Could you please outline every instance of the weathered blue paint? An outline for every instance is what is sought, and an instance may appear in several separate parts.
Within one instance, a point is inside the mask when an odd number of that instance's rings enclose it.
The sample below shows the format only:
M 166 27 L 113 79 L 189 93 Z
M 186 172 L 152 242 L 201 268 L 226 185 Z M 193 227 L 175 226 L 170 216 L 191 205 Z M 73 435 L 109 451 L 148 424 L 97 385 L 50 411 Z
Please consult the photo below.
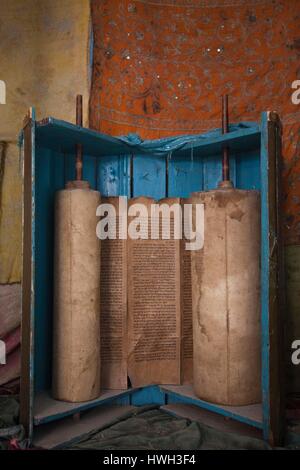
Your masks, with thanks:
M 236 167 L 235 183 L 236 187 L 243 189 L 248 189 L 259 190 L 261 186 L 261 179 L 260 160 L 257 154 L 257 150 L 248 151 L 245 148 L 245 151 L 241 152 L 235 156 L 235 169 Z
M 133 189 L 134 187 L 133 195 L 134 197 L 143 196 L 153 197 L 155 199 L 160 199 L 165 197 L 166 193 L 166 178 L 165 174 L 166 166 L 165 158 L 153 156 L 151 159 L 149 156 L 135 155 L 133 158 Z
M 169 154 L 168 158 L 169 180 L 168 178 L 169 197 L 178 197 L 179 193 L 183 197 L 188 197 L 193 192 L 199 191 L 203 189 L 203 162 L 201 157 L 198 152 L 192 150 L 189 156 L 181 157 L 175 154 Z
M 131 405 L 137 406 L 141 406 L 149 404 L 162 405 L 166 404 L 165 393 L 161 388 L 156 385 L 148 386 L 138 390 L 134 392 L 131 396 Z
M 75 162 L 76 160 L 74 152 L 70 154 L 64 152 L 62 155 L 64 159 L 64 184 L 68 181 L 74 181 L 75 179 L 75 172 L 76 174 L 75 167 Z M 52 150 L 53 153 L 56 150 Z M 62 186 L 61 190 L 64 187 Z
M 220 155 L 223 147 L 225 143 L 229 146 L 233 154 L 246 150 L 254 150 L 260 147 L 260 131 L 259 126 L 255 123 L 248 123 L 247 126 L 240 124 L 233 126 L 233 130 L 227 134 L 222 135 L 219 129 L 199 135 L 189 135 L 153 140 L 149 140 L 133 139 L 126 137 L 121 138 L 109 136 L 93 130 L 83 128 L 64 121 L 57 120 L 53 118 L 48 118 L 47 121 L 37 122 L 37 133 L 36 137 L 37 145 L 46 147 L 56 151 L 73 154 L 76 143 L 80 142 L 83 146 L 85 154 L 99 157 L 106 156 L 125 155 L 132 154 L 136 155 L 161 156 L 165 156 L 171 152 L 184 157 L 190 157 L 192 151 L 208 156 L 215 155 Z
M 131 394 L 128 394 L 122 397 L 118 397 L 111 403 L 114 405 L 124 406 L 131 405 Z
M 31 241 L 32 245 L 31 270 L 32 274 L 31 285 L 31 297 L 30 324 L 32 328 L 30 334 L 30 359 L 29 357 L 30 369 L 29 385 L 30 391 L 30 414 L 29 435 L 29 439 L 31 439 L 33 434 L 33 418 L 34 396 L 35 370 L 34 368 L 35 346 L 35 328 L 34 324 L 35 310 L 35 299 L 34 295 L 35 289 L 35 276 L 36 256 L 35 243 L 36 221 L 35 213 L 36 211 L 35 203 L 36 205 L 35 167 L 36 163 L 35 159 L 36 153 L 36 137 L 35 133 L 36 129 L 35 122 L 35 108 L 31 108 L 31 117 L 32 121 L 31 136 L 31 140 L 32 148 L 31 146 L 32 156 L 31 164 L 32 184 L 31 190 L 32 222 L 31 226 L 32 232 L 32 236 Z
M 83 180 L 88 181 L 90 185 L 91 189 L 96 189 L 97 185 L 97 158 L 93 156 L 84 155 L 83 158 Z
M 97 168 L 96 172 L 97 182 L 97 188 L 103 196 L 116 196 L 120 195 L 125 196 L 130 196 L 130 155 L 117 155 L 115 156 L 102 157 L 97 159 Z
M 270 257 L 269 246 L 269 227 L 268 178 L 268 118 L 267 113 L 262 113 L 261 138 L 260 163 L 261 185 L 261 309 L 262 339 L 262 393 L 263 415 L 263 427 L 264 439 L 269 440 L 270 418 L 270 374 L 269 365 L 270 361 L 269 352 L 269 286 L 270 267 L 269 262 Z

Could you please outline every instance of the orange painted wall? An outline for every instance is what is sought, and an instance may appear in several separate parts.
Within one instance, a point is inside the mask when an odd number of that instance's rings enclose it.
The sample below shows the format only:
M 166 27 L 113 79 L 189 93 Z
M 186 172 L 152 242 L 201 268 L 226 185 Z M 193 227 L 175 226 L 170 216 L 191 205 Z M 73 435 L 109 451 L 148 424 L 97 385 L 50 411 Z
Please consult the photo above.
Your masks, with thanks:
M 212 128 L 220 127 L 220 96 L 225 92 L 230 95 L 230 118 L 232 122 L 259 120 L 261 111 L 274 110 L 279 111 L 284 127 L 284 144 L 285 232 L 287 244 L 300 244 L 300 105 L 294 105 L 291 100 L 292 82 L 300 77 L 300 0 L 294 0 L 121 0 L 92 0 L 92 13 L 94 32 L 94 60 L 90 110 L 90 126 L 105 133 L 118 135 L 136 132 L 144 139 L 186 133 L 200 133 Z

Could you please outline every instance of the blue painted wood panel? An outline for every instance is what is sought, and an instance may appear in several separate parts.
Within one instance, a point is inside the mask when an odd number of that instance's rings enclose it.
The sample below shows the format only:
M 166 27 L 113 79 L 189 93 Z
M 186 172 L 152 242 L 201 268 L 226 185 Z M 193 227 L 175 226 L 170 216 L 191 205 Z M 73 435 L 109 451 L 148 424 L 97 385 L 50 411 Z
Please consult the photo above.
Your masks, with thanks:
M 92 190 L 97 188 L 97 164 L 98 162 L 96 157 L 92 156 L 84 155 L 83 158 L 83 180 L 88 181 Z
M 103 157 L 97 161 L 96 177 L 97 183 L 97 188 L 103 196 L 116 196 L 120 195 L 125 196 L 130 196 L 130 155 L 119 155 L 117 156 L 113 156 Z
M 248 189 L 259 190 L 261 186 L 261 178 L 260 159 L 257 153 L 257 150 L 253 151 L 246 151 L 239 153 L 236 157 L 236 186 L 241 189 Z
M 52 340 L 52 333 L 53 277 L 53 256 L 54 234 L 54 196 L 55 192 L 64 186 L 64 160 L 62 156 L 48 149 L 40 148 L 36 150 L 35 173 L 36 177 L 35 182 L 36 199 L 35 204 L 36 215 L 35 220 L 35 256 L 36 260 L 35 267 L 35 356 L 35 389 L 41 389 L 48 388 L 51 382 Z
M 203 159 L 192 151 L 185 158 L 176 155 L 170 155 L 168 160 L 169 178 L 168 182 L 169 190 L 169 197 L 189 197 L 191 192 L 199 191 L 203 189 Z
M 269 368 L 270 360 L 269 351 L 270 347 L 269 334 L 269 329 L 270 325 L 269 318 L 269 289 L 270 267 L 269 233 L 270 229 L 269 219 L 268 182 L 268 131 L 267 114 L 263 113 L 262 119 L 261 150 L 260 169 L 262 185 L 261 186 L 261 312 L 262 334 L 261 342 L 262 348 L 262 392 L 263 414 L 263 430 L 265 439 L 269 439 L 270 423 L 270 372 Z
M 155 199 L 160 199 L 166 197 L 166 162 L 165 157 L 135 155 L 133 159 L 133 197 L 144 196 L 152 197 Z
M 69 181 L 74 181 L 75 179 L 75 164 L 76 160 L 75 158 L 75 154 L 63 154 L 64 160 L 64 183 L 68 182 Z M 60 189 L 63 189 L 64 185 L 63 187 Z
M 205 156 L 202 158 L 203 162 L 203 185 L 202 190 L 205 191 L 211 190 L 217 188 L 220 181 L 222 181 L 222 155 L 220 154 L 210 156 Z M 236 185 L 236 155 L 230 155 L 230 179 L 235 187 Z
M 148 386 L 133 392 L 131 396 L 131 405 L 137 406 L 141 406 L 149 404 L 163 405 L 166 404 L 165 397 L 165 393 L 156 385 Z
M 260 144 L 260 130 L 259 125 L 255 123 L 251 123 L 240 125 L 232 125 L 229 133 L 223 134 L 219 131 L 214 130 L 200 135 L 187 136 L 187 135 L 149 141 L 144 141 L 138 138 L 118 138 L 103 134 L 97 131 L 85 128 L 63 121 L 50 117 L 40 122 L 36 122 L 36 141 L 38 146 L 46 147 L 58 152 L 73 153 L 76 144 L 80 142 L 83 146 L 84 154 L 91 155 L 98 157 L 131 154 L 140 155 L 165 154 L 165 152 L 176 151 L 180 155 L 184 155 L 192 149 L 200 151 L 202 155 L 215 155 L 221 152 L 225 142 L 233 152 L 242 151 L 246 148 L 249 150 L 258 148 Z

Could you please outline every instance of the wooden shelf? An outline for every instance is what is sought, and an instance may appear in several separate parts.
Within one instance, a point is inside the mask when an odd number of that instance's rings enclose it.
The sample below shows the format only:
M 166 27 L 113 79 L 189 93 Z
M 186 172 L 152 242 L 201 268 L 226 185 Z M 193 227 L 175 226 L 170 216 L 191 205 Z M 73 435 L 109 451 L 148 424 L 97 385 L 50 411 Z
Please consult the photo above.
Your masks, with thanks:
M 262 405 L 258 404 L 243 406 L 224 406 L 211 403 L 199 399 L 193 392 L 192 386 L 188 385 L 153 385 L 146 387 L 136 388 L 125 390 L 107 390 L 103 391 L 100 397 L 91 401 L 79 403 L 73 403 L 55 400 L 51 397 L 50 392 L 40 392 L 35 396 L 34 417 L 34 425 L 36 426 L 66 417 L 105 404 L 119 404 L 122 402 L 127 405 L 132 405 L 157 404 L 161 405 L 175 403 L 181 403 L 193 405 L 252 426 L 262 429 L 263 425 L 262 416 Z
M 173 386 L 169 385 L 167 386 L 160 386 L 161 390 L 168 395 L 167 403 L 182 403 L 194 405 L 236 420 L 260 429 L 263 427 L 262 410 L 262 405 L 258 404 L 243 406 L 229 406 L 213 404 L 200 399 L 194 394 L 192 386 L 188 385 Z
M 49 391 L 38 392 L 35 397 L 34 404 L 34 425 L 39 425 L 63 418 L 101 405 L 111 403 L 117 400 L 127 397 L 137 389 L 129 389 L 127 390 L 104 390 L 97 399 L 90 401 L 76 403 L 54 400 Z
M 161 147 L 157 154 L 153 141 L 144 141 L 142 145 L 134 144 L 130 144 L 124 140 L 101 133 L 97 131 L 77 126 L 67 122 L 50 117 L 36 123 L 36 141 L 38 145 L 45 147 L 53 151 L 73 154 L 75 144 L 79 142 L 82 143 L 86 155 L 97 157 L 121 155 L 147 155 L 151 156 L 160 154 L 162 156 L 170 151 L 174 154 L 180 156 L 190 156 L 192 149 L 194 154 L 207 155 L 219 155 L 225 143 L 229 146 L 232 152 L 256 149 L 260 147 L 261 133 L 259 125 L 255 123 L 249 123 L 239 127 L 238 125 L 226 135 L 214 130 L 214 131 L 199 135 L 183 136 L 176 138 L 181 140 L 174 144 L 175 137 L 170 137 L 170 147 L 166 141 L 164 148 L 164 152 Z M 173 150 L 168 150 L 168 148 L 178 147 Z
M 78 420 L 74 420 L 72 416 L 68 416 L 58 421 L 47 423 L 42 426 L 35 427 L 33 440 L 34 446 L 46 449 L 53 449 L 64 448 L 66 444 L 74 443 L 90 433 L 98 430 L 102 428 L 110 426 L 119 420 L 125 419 L 131 415 L 135 408 L 134 406 L 106 405 L 107 406 L 96 409 L 91 409 L 85 412 L 83 416 Z

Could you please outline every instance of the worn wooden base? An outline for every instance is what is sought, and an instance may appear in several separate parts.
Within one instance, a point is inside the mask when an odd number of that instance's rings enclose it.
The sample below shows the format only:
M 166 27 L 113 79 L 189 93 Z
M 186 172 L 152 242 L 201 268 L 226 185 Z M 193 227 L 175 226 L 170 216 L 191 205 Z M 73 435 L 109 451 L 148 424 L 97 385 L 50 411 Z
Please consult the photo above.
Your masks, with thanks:
M 72 416 L 67 417 L 59 421 L 52 422 L 35 428 L 33 440 L 33 446 L 46 449 L 51 449 L 63 447 L 67 444 L 73 443 L 77 441 L 87 434 L 98 429 L 111 425 L 116 421 L 129 415 L 131 411 L 136 408 L 133 406 L 127 406 L 109 405 L 104 407 L 100 407 L 94 410 L 89 410 L 83 413 L 79 419 L 74 420 Z
M 207 402 L 198 398 L 195 394 L 191 385 L 184 385 L 176 386 L 171 385 L 167 386 L 161 386 L 161 389 L 168 395 L 167 403 L 183 403 L 197 406 L 198 407 L 238 421 L 255 427 L 261 430 L 263 426 L 262 411 L 262 405 L 258 404 L 243 406 L 225 406 Z

